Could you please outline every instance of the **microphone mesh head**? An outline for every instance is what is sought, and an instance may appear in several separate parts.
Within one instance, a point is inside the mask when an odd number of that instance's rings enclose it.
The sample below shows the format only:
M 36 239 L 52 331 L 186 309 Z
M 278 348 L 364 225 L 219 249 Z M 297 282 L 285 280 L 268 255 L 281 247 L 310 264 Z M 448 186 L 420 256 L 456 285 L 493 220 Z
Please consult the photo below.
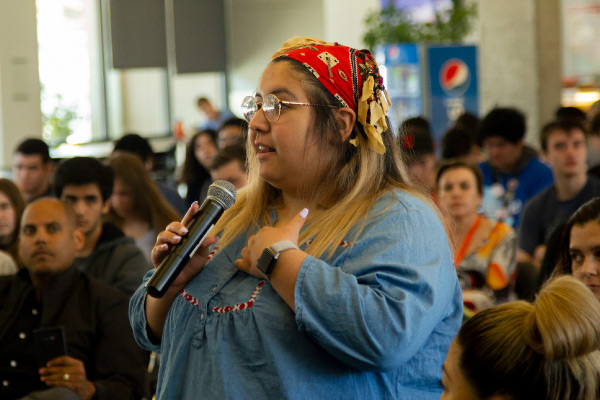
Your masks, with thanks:
M 236 200 L 237 194 L 236 190 L 233 184 L 227 181 L 217 180 L 210 185 L 208 189 L 208 196 L 216 200 L 226 209 L 230 208 L 234 204 Z

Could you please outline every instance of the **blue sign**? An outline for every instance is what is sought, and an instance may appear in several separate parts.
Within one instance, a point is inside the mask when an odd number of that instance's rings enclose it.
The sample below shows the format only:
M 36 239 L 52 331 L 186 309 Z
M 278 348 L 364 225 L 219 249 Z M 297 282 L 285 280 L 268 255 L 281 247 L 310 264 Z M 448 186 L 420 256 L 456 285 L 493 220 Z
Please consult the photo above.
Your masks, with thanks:
M 458 117 L 466 111 L 478 116 L 479 110 L 478 79 L 477 62 L 477 48 L 472 46 L 447 45 L 449 46 L 431 46 L 427 48 L 429 83 L 429 105 L 428 114 L 434 138 L 438 143 L 442 136 L 453 124 Z

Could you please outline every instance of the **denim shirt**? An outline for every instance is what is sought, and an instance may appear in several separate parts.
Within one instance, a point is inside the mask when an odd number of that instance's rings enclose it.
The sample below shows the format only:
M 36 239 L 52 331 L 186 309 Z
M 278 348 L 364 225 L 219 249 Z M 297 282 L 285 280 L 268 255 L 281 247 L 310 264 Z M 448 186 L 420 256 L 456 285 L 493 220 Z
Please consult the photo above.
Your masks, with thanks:
M 309 255 L 301 265 L 295 288 L 296 315 L 267 282 L 237 270 L 233 265 L 248 240 L 245 235 L 211 256 L 205 267 L 176 298 L 167 317 L 161 343 L 152 343 L 147 334 L 144 307 L 146 293 L 142 285 L 130 301 L 130 319 L 136 339 L 143 348 L 161 353 L 157 398 L 162 399 L 351 399 L 439 399 L 441 392 L 441 370 L 450 344 L 459 329 L 462 317 L 462 299 L 446 235 L 441 222 L 428 206 L 410 194 L 396 191 L 382 196 L 370 214 L 368 223 L 354 242 L 342 241 L 331 258 L 326 252 L 319 260 Z

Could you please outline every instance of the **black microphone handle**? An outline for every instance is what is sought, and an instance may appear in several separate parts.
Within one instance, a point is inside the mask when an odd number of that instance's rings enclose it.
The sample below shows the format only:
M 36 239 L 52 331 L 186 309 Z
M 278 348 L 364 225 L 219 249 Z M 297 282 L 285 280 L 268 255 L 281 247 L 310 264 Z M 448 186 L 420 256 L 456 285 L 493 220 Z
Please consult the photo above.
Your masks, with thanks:
M 204 202 L 188 226 L 188 233 L 182 237 L 181 241 L 173 247 L 171 253 L 162 261 L 146 284 L 145 286 L 149 295 L 156 298 L 161 298 L 188 262 L 195 252 L 200 246 L 206 236 L 224 212 L 224 207 L 212 199 L 208 198 Z

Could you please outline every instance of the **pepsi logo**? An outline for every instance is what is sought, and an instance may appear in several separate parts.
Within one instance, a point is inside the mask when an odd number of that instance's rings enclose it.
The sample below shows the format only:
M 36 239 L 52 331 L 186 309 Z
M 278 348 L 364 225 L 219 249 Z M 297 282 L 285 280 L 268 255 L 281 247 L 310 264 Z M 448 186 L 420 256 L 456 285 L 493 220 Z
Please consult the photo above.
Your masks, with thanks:
M 387 49 L 387 56 L 389 60 L 396 60 L 400 55 L 400 51 L 399 46 L 395 45 L 390 45 Z
M 440 71 L 440 86 L 449 96 L 461 96 L 466 92 L 470 85 L 471 77 L 470 71 L 466 63 L 459 59 L 450 59 L 443 64 Z

